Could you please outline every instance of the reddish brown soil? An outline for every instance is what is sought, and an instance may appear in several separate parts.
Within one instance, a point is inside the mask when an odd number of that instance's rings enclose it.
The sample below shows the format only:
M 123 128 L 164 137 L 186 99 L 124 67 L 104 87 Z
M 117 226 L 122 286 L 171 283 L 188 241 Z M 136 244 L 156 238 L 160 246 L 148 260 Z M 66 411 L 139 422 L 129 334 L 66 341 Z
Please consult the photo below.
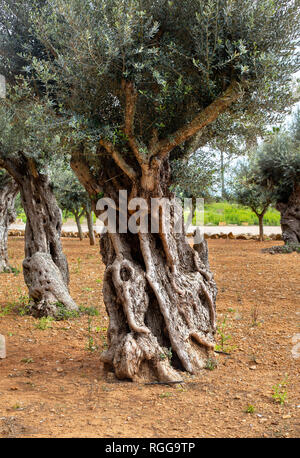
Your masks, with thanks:
M 99 354 L 105 344 L 105 332 L 108 322 L 101 294 L 103 270 L 97 247 L 90 247 L 87 240 L 62 239 L 69 262 L 71 275 L 71 293 L 78 304 L 97 307 L 100 316 L 93 316 L 88 333 L 88 316 L 49 324 L 53 327 L 43 330 L 37 328 L 38 320 L 28 316 L 21 316 L 3 307 L 19 305 L 26 290 L 22 275 L 4 274 L 0 275 L 0 305 L 2 312 L 0 319 L 0 332 L 6 336 L 8 357 L 0 362 L 0 437 L 220 437 L 300 437 L 299 416 L 300 410 L 299 387 L 299 371 L 300 351 L 296 344 L 300 342 L 299 323 L 299 290 L 300 254 L 273 255 L 261 253 L 261 248 L 270 246 L 275 242 L 209 240 L 211 266 L 219 288 L 217 307 L 219 324 L 227 314 L 225 334 L 232 337 L 225 343 L 231 355 L 217 355 L 218 367 L 213 370 L 205 370 L 197 377 L 185 377 L 185 384 L 176 387 L 135 384 L 118 380 L 110 373 L 104 373 L 99 362 Z M 9 238 L 9 251 L 13 265 L 20 268 L 23 255 L 23 239 Z M 287 373 L 287 399 L 282 406 L 273 399 L 274 386 L 284 379 Z M 253 325 L 253 313 L 257 312 L 257 325 Z M 252 405 L 255 413 L 244 412 Z

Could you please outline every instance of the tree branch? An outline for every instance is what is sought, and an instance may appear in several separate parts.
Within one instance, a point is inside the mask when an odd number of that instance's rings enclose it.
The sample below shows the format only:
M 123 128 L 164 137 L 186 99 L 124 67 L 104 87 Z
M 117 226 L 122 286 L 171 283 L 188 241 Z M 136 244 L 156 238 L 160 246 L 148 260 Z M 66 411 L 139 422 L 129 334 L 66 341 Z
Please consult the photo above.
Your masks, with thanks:
M 134 119 L 136 110 L 136 106 L 137 94 L 132 83 L 128 81 L 123 80 L 122 86 L 123 86 L 125 93 L 125 125 L 124 132 L 127 137 L 130 146 L 136 158 L 140 164 L 145 163 L 145 159 L 139 149 L 138 144 L 134 135 Z
M 21 163 L 17 159 L 13 159 L 4 157 L 1 157 L 1 151 L 0 154 L 0 168 L 2 168 L 6 170 L 15 180 L 18 183 L 22 182 L 24 175 L 26 172 L 26 170 L 24 170 L 24 166 L 22 167 Z
M 99 144 L 105 148 L 108 153 L 110 153 L 115 162 L 122 171 L 133 181 L 137 180 L 137 175 L 133 168 L 128 165 L 120 153 L 111 142 L 107 141 L 108 140 L 100 139 Z
M 242 91 L 241 84 L 235 81 L 233 81 L 224 93 L 207 107 L 189 123 L 178 130 L 173 135 L 166 139 L 164 139 L 157 143 L 151 152 L 151 156 L 157 155 L 161 158 L 163 158 L 173 149 L 188 139 L 218 118 L 219 115 L 226 111 L 226 109 L 242 96 Z
M 82 156 L 80 152 L 73 152 L 71 158 L 70 165 L 72 169 L 76 175 L 81 184 L 85 187 L 90 197 L 98 194 L 102 192 L 102 188 L 92 174 L 88 165 Z

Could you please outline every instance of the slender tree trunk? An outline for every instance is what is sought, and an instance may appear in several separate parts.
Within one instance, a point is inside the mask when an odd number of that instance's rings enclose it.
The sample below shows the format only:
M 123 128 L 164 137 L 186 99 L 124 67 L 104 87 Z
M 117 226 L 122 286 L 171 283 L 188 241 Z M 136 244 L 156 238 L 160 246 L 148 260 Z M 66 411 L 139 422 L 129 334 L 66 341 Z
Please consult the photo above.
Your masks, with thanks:
M 32 161 L 23 156 L 18 161 L 7 160 L 4 166 L 15 179 L 19 186 L 23 206 L 27 219 L 25 231 L 25 258 L 23 262 L 23 270 L 25 283 L 28 287 L 31 301 L 31 313 L 35 316 L 55 316 L 62 305 L 69 310 L 78 310 L 77 306 L 71 297 L 68 290 L 69 278 L 69 273 L 67 261 L 63 252 L 60 238 L 62 223 L 62 216 L 47 176 L 39 173 Z
M 180 370 L 196 373 L 205 366 L 207 359 L 213 352 L 215 342 L 216 322 L 215 302 L 217 291 L 216 285 L 209 267 L 206 240 L 192 248 L 186 240 L 184 233 L 176 233 L 172 227 L 169 232 L 161 230 L 168 223 L 163 212 L 160 216 L 160 228 L 158 233 L 115 233 L 109 232 L 101 237 L 100 242 L 102 259 L 106 267 L 103 285 L 103 296 L 109 318 L 108 339 L 108 349 L 102 354 L 101 359 L 105 364 L 113 369 L 119 379 L 177 381 L 181 380 Z M 130 197 L 141 197 L 150 203 L 150 199 L 163 197 L 170 201 L 174 196 L 169 192 L 169 168 L 167 160 L 145 170 L 142 177 L 132 187 L 127 183 Z M 126 183 L 108 180 L 103 171 L 98 183 L 93 183 L 87 169 L 81 161 L 73 159 L 72 168 L 91 196 L 103 190 L 105 196 L 117 201 L 118 191 L 126 188 Z M 131 216 L 128 212 L 126 222 Z
M 9 265 L 8 258 L 7 246 L 9 225 L 13 223 L 16 217 L 14 205 L 15 205 L 15 199 L 18 193 L 18 186 L 16 182 L 6 173 L 5 174 L 0 172 L 0 273 L 5 272 L 11 272 L 11 266 Z
M 90 244 L 91 246 L 95 245 L 95 236 L 93 226 L 93 218 L 91 209 L 86 211 L 86 215 L 87 221 L 88 229 Z
M 285 244 L 300 244 L 300 183 L 295 188 L 293 192 L 290 196 L 288 202 L 284 203 L 279 201 L 276 206 L 281 215 L 281 220 L 282 236 Z
M 82 241 L 84 237 L 83 236 L 82 225 L 81 227 L 80 219 L 81 215 L 80 215 L 76 213 L 77 214 L 74 214 L 77 227 L 78 231 L 78 235 L 81 242 Z
M 221 175 L 221 193 L 222 199 L 226 200 L 225 182 L 225 176 L 224 178 L 225 173 L 224 156 L 224 154 L 222 150 L 221 153 L 221 165 L 220 169 Z
M 264 233 L 263 222 L 264 214 L 260 214 L 258 215 L 259 221 L 259 238 L 260 242 L 264 241 Z

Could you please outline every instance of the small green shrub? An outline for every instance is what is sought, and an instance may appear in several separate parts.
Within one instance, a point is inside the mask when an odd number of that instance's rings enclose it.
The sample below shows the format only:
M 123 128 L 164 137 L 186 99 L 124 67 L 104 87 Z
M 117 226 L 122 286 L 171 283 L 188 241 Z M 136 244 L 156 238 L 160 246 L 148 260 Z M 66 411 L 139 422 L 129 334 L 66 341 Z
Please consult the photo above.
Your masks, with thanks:
M 172 393 L 168 392 L 163 392 L 165 393 L 162 393 L 158 396 L 161 398 L 165 398 L 172 397 Z
M 211 370 L 214 370 L 216 367 L 217 369 L 217 363 L 216 359 L 212 358 L 208 358 L 206 364 L 205 369 L 213 371 Z
M 92 307 L 79 306 L 79 311 L 82 315 L 97 316 L 99 315 L 99 311 L 94 307 L 90 306 Z
M 255 407 L 252 405 L 250 404 L 246 407 L 245 412 L 246 413 L 253 414 L 255 411 Z
M 275 402 L 280 404 L 283 405 L 287 400 L 287 392 L 288 376 L 286 375 L 284 379 L 280 382 L 272 387 L 274 391 L 272 396 Z
M 98 344 L 97 346 L 92 335 L 92 319 L 89 315 L 88 320 L 88 341 L 86 346 L 85 349 L 92 352 L 96 351 L 98 348 Z
M 217 332 L 219 336 L 220 343 L 216 345 L 215 350 L 217 351 L 221 351 L 228 352 L 233 348 L 226 345 L 227 341 L 231 339 L 231 335 L 227 333 L 227 315 L 225 315 L 225 316 L 221 324 L 222 325 L 217 326 Z
M 49 328 L 52 328 L 52 321 L 54 320 L 53 317 L 43 317 L 39 319 L 38 319 L 36 323 L 35 324 L 35 328 L 41 330 L 45 330 Z
M 56 305 L 57 310 L 55 316 L 55 320 L 59 321 L 66 320 L 77 317 L 79 316 L 79 312 L 75 310 L 70 310 L 65 307 L 65 305 L 59 302 L 57 302 Z

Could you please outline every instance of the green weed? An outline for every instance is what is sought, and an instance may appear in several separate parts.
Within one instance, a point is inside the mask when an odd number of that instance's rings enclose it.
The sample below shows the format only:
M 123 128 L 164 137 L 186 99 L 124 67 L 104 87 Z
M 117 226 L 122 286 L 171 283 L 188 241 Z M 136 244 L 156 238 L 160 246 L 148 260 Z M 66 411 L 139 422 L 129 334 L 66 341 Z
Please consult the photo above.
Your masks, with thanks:
M 252 405 L 250 404 L 246 407 L 245 412 L 246 413 L 248 413 L 253 414 L 255 411 L 255 407 Z
M 35 328 L 41 330 L 45 330 L 49 328 L 52 328 L 52 323 L 54 319 L 53 317 L 43 317 L 39 319 L 38 319 L 36 323 L 35 324 Z
M 280 404 L 283 405 L 287 400 L 287 392 L 288 376 L 286 375 L 284 379 L 280 382 L 272 387 L 274 391 L 272 396 L 275 402 Z

